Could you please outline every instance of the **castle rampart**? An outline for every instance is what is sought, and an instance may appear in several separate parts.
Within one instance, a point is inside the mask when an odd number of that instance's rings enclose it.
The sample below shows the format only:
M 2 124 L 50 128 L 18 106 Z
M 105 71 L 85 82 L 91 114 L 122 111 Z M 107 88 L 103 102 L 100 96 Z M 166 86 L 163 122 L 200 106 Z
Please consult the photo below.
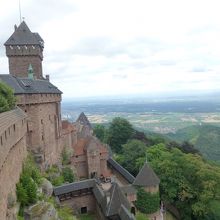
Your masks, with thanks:
M 27 154 L 26 147 L 26 132 L 27 126 L 26 119 L 26 115 L 21 109 L 17 108 L 11 111 L 5 112 L 0 114 L 0 184 L 0 219 L 5 219 L 7 211 L 8 197 L 10 193 L 15 194 L 16 183 L 18 182 L 20 174 L 22 170 L 22 164 Z

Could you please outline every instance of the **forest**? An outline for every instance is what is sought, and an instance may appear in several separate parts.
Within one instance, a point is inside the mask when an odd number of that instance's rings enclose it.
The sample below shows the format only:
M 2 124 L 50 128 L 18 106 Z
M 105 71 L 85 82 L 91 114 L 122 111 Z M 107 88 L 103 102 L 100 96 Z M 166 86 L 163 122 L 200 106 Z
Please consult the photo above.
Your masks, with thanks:
M 136 176 L 139 170 L 143 165 L 147 161 L 154 170 L 160 179 L 160 197 L 163 202 L 169 206 L 175 207 L 178 211 L 182 219 L 188 220 L 193 219 L 210 219 L 214 220 L 220 219 L 220 166 L 213 162 L 206 160 L 199 151 L 195 149 L 193 145 L 187 142 L 177 143 L 173 141 L 168 141 L 165 137 L 163 140 L 162 136 L 156 137 L 147 136 L 142 132 L 135 130 L 128 120 L 116 116 L 108 126 L 106 126 L 99 124 L 94 127 L 94 133 L 101 141 L 110 145 L 115 159 L 131 173 Z

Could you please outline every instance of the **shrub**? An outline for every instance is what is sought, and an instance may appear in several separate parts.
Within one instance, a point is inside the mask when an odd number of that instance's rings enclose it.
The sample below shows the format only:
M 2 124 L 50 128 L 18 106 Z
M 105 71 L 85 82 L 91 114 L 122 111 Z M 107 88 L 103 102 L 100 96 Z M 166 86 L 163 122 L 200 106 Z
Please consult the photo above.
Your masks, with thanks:
M 61 157 L 62 155 L 62 163 L 63 165 L 67 165 L 70 164 L 71 160 L 72 153 L 71 150 L 69 150 L 65 147 L 62 152 Z
M 68 167 L 65 167 L 64 169 L 63 167 L 62 174 L 65 182 L 69 182 L 70 183 L 74 181 L 74 175 L 72 169 Z
M 156 212 L 159 208 L 159 201 L 160 203 L 159 193 L 152 193 L 146 192 L 143 188 L 139 187 L 137 191 L 137 200 L 135 204 L 136 204 L 137 209 L 141 211 L 143 213 L 148 214 Z
M 16 186 L 16 189 L 17 199 L 20 203 L 22 208 L 23 207 L 36 202 L 38 198 L 37 192 L 37 188 L 38 184 L 40 184 L 41 180 L 41 177 L 40 172 L 34 163 L 32 157 L 30 156 L 28 156 L 23 166 L 22 174 L 21 174 L 19 182 Z
M 15 99 L 13 90 L 5 84 L 1 82 L 0 83 L 0 113 L 6 111 L 13 109 L 15 106 L 16 99 Z

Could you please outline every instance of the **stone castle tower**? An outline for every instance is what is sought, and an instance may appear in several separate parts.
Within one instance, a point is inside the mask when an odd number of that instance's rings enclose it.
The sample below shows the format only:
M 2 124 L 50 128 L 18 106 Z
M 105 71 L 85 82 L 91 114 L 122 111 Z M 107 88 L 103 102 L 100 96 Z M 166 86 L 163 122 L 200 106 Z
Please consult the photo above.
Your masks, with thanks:
M 38 33 L 32 33 L 24 21 L 17 27 L 15 24 L 15 29 L 13 34 L 10 37 L 5 43 L 6 50 L 6 54 L 8 58 L 9 62 L 9 73 L 12 75 L 20 77 L 27 77 L 28 68 L 30 64 L 32 65 L 33 69 L 34 75 L 37 79 L 41 79 L 43 78 L 42 73 L 42 66 L 43 54 L 44 42 L 43 40 Z
M 6 51 L 9 63 L 9 74 L 0 75 L 0 79 L 13 89 L 16 97 L 16 105 L 20 108 L 28 115 L 27 126 L 27 149 L 36 155 L 36 160 L 45 167 L 56 162 L 62 149 L 62 137 L 61 104 L 61 96 L 62 92 L 55 86 L 49 82 L 49 76 L 46 80 L 42 74 L 42 66 L 44 42 L 38 33 L 33 33 L 24 21 L 17 27 L 16 24 L 14 32 L 5 43 Z

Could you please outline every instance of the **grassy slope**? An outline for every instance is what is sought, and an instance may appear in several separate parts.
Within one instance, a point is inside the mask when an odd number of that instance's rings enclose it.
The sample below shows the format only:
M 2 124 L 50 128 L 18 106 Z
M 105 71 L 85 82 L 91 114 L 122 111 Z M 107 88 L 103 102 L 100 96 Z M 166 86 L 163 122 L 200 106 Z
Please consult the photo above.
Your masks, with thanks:
M 179 130 L 174 134 L 168 134 L 167 136 L 171 139 L 177 141 L 177 142 L 188 141 L 195 145 L 196 148 L 208 159 L 217 161 L 220 160 L 220 127 L 218 127 L 211 125 L 202 125 L 200 126 L 192 126 L 184 128 Z

